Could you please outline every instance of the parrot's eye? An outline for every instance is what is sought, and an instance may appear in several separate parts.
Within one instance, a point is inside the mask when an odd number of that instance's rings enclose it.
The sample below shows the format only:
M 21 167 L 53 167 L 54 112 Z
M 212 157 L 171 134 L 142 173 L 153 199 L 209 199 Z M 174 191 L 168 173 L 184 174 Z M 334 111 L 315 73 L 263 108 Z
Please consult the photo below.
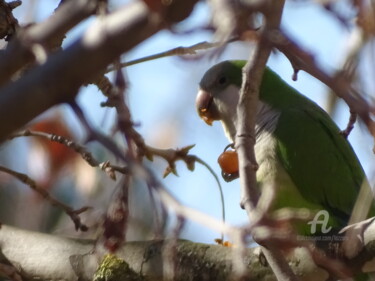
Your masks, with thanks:
M 219 78 L 218 82 L 221 86 L 222 85 L 226 84 L 227 80 L 225 76 L 221 76 L 223 77 Z

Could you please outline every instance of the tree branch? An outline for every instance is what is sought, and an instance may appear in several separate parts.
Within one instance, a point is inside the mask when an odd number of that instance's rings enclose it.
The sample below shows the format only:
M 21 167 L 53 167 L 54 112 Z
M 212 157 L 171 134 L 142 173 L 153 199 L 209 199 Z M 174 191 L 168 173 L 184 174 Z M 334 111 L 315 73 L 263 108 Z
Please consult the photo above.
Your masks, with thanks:
M 28 279 L 38 278 L 38 280 L 91 280 L 100 263 L 100 258 L 94 251 L 95 241 L 89 240 L 65 238 L 51 235 L 28 231 L 5 225 L 0 225 L 0 262 L 10 262 L 22 276 Z M 187 275 L 192 280 L 213 280 L 217 281 L 233 279 L 233 263 L 239 260 L 232 260 L 232 248 L 191 242 L 186 240 L 178 240 L 176 251 L 176 269 L 175 281 L 186 280 Z M 147 280 L 158 280 L 162 278 L 163 267 L 161 263 L 164 248 L 168 241 L 158 240 L 134 242 L 125 243 L 116 254 L 118 258 L 123 259 L 132 270 L 142 276 Z M 308 250 L 304 248 L 297 248 L 287 256 L 289 264 L 302 280 L 324 281 L 329 279 L 329 273 L 316 265 Z M 260 256 L 260 248 L 245 249 L 245 257 L 241 262 L 246 266 L 246 276 L 250 281 L 275 280 L 275 276 L 269 266 L 263 263 Z M 352 260 L 347 261 L 347 268 L 355 270 L 354 259 L 368 260 L 364 267 L 360 267 L 363 272 L 370 272 L 375 269 L 374 262 L 369 260 L 375 256 L 374 248 L 375 236 L 375 224 L 372 224 L 365 232 L 365 248 L 359 255 Z
M 60 208 L 70 217 L 74 224 L 76 230 L 87 231 L 88 227 L 81 222 L 80 214 L 86 211 L 92 207 L 86 206 L 76 210 L 55 198 L 51 196 L 48 191 L 38 186 L 35 181 L 25 174 L 17 172 L 2 166 L 0 166 L 0 171 L 11 175 L 30 187 L 33 190 L 45 199 L 52 205 Z
M 125 174 L 129 173 L 129 172 L 126 166 L 119 166 L 111 164 L 109 161 L 101 162 L 95 159 L 91 152 L 88 151 L 87 148 L 81 145 L 74 141 L 63 136 L 37 131 L 26 130 L 12 134 L 9 138 L 10 140 L 14 138 L 23 137 L 42 137 L 47 139 L 52 142 L 56 142 L 69 148 L 79 154 L 86 163 L 93 167 L 98 167 L 106 173 L 112 180 L 116 180 L 116 171 L 120 173 Z
M 89 82 L 94 78 L 123 53 L 129 50 L 158 31 L 166 27 L 166 24 L 172 24 L 183 19 L 188 16 L 197 0 L 182 1 L 178 0 L 167 6 L 167 14 L 165 18 L 150 16 L 147 7 L 141 2 L 133 2 L 107 16 L 98 18 L 81 38 L 66 49 L 50 56 L 46 63 L 28 72 L 23 78 L 4 87 L 0 92 L 0 118 L 11 121 L 0 123 L 0 141 L 2 141 L 13 131 L 24 125 L 33 118 L 54 105 L 64 102 L 68 102 L 75 98 L 79 87 Z
M 53 47 L 60 46 L 63 39 L 66 33 L 77 24 L 94 13 L 95 12 L 99 1 L 97 0 L 79 0 L 75 1 L 65 1 L 63 5 L 57 9 L 55 13 L 45 21 L 17 31 L 17 36 L 12 40 L 4 51 L 0 53 L 0 85 L 4 85 L 19 70 L 26 65 L 34 60 L 34 56 L 32 48 L 36 44 L 42 46 L 48 50 Z
M 268 40 L 281 52 L 289 59 L 296 73 L 300 70 L 303 70 L 322 82 L 334 91 L 338 97 L 342 98 L 347 104 L 351 110 L 351 114 L 356 113 L 366 125 L 371 135 L 375 138 L 375 123 L 371 117 L 375 110 L 353 87 L 350 80 L 343 76 L 332 77 L 318 66 L 313 55 L 305 51 L 282 31 L 274 32 L 274 36 L 268 36 Z M 348 125 L 349 130 L 353 120 L 351 120 Z
M 262 79 L 265 66 L 272 49 L 272 45 L 266 40 L 266 36 L 279 28 L 284 4 L 284 1 L 269 1 L 268 6 L 264 10 L 265 23 L 261 30 L 260 39 L 243 70 L 243 79 L 237 111 L 238 120 L 237 121 L 236 150 L 239 156 L 239 169 L 241 189 L 241 206 L 246 210 L 250 220 L 253 224 L 261 220 L 263 215 L 257 208 L 259 196 L 256 180 L 256 173 L 258 166 L 255 157 L 254 145 L 256 140 L 255 133 L 255 127 L 260 83 Z M 289 267 L 282 254 L 278 249 L 266 242 L 262 250 L 273 270 L 278 280 L 297 280 L 294 274 Z
M 20 5 L 21 5 L 21 1 L 13 1 L 8 3 L 3 0 L 1 0 L 0 3 L 0 39 L 5 39 L 7 41 L 13 36 L 15 32 L 18 27 L 18 22 L 16 18 L 14 17 L 13 13 L 13 9 L 14 9 Z

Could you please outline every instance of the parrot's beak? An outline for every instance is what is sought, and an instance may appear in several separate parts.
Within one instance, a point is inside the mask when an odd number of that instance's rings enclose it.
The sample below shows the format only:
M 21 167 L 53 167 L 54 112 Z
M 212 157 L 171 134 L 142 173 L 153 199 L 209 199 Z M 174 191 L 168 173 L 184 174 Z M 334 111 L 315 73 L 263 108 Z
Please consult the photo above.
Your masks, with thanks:
M 211 126 L 213 122 L 214 121 L 218 119 L 213 115 L 216 115 L 212 113 L 216 110 L 212 110 L 214 106 L 213 102 L 213 98 L 211 94 L 204 90 L 200 89 L 198 92 L 196 99 L 196 106 L 198 113 L 198 114 L 206 123 L 207 124 Z

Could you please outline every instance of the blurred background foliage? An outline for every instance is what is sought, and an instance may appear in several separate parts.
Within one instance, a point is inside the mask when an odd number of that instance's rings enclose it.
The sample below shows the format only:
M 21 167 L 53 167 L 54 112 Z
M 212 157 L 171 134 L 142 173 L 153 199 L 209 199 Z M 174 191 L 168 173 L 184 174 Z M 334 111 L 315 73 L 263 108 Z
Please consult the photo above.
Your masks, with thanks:
M 24 228 L 75 236 L 95 237 L 107 207 L 117 187 L 117 183 L 109 179 L 101 170 L 92 168 L 76 154 L 63 146 L 34 137 L 14 139 L 3 144 L 0 151 L 0 164 L 27 174 L 60 200 L 76 208 L 88 205 L 94 207 L 82 215 L 84 222 L 91 228 L 88 233 L 75 233 L 73 223 L 61 210 L 52 206 L 28 187 L 6 174 L 0 174 L 0 221 Z M 221 124 L 215 123 L 213 127 L 207 127 L 196 115 L 194 103 L 198 83 L 203 73 L 212 65 L 225 59 L 248 59 L 251 43 L 230 43 L 220 54 L 208 51 L 197 57 L 171 57 L 143 63 L 125 68 L 128 85 L 126 94 L 133 120 L 139 124 L 136 128 L 144 138 L 147 144 L 159 148 L 179 148 L 196 143 L 191 152 L 204 160 L 220 175 L 217 158 L 228 143 L 221 131 Z M 357 12 L 350 1 L 291 1 L 286 2 L 282 26 L 298 43 L 312 53 L 321 67 L 331 74 L 343 67 L 355 45 L 359 46 L 353 60 L 357 67 L 357 76 L 353 78 L 362 93 L 372 100 L 375 87 L 374 40 L 366 37 L 358 27 Z M 171 175 L 161 181 L 181 202 L 220 219 L 221 215 L 219 195 L 215 181 L 206 168 L 197 165 L 194 172 L 189 172 L 184 163 L 177 163 L 178 177 Z M 189 19 L 178 25 L 174 31 L 162 31 L 124 55 L 122 59 L 128 61 L 180 46 L 187 46 L 203 41 L 214 41 L 213 33 L 200 28 L 210 23 L 210 10 L 207 2 L 201 1 Z M 341 128 L 345 128 L 349 115 L 348 107 L 340 100 L 335 98 L 326 86 L 301 71 L 296 82 L 292 81 L 293 70 L 288 60 L 281 54 L 274 52 L 268 64 L 291 85 L 326 109 Z M 131 188 L 130 211 L 131 219 L 127 237 L 131 240 L 140 240 L 153 237 L 153 211 L 147 188 L 142 181 L 135 180 Z M 63 105 L 48 111 L 30 124 L 31 128 L 62 135 L 71 138 L 78 143 L 85 144 L 85 132 L 68 107 Z M 107 134 L 111 134 L 115 121 L 114 109 L 103 108 L 99 105 L 106 99 L 95 86 L 88 86 L 80 90 L 78 102 L 94 127 Z M 22 25 L 42 21 L 53 13 L 59 2 L 55 0 L 30 0 L 25 2 L 13 12 Z M 372 151 L 373 142 L 362 125 L 357 123 L 349 139 L 358 155 L 370 180 L 374 177 L 374 157 Z M 222 180 L 226 202 L 227 222 L 236 225 L 244 224 L 248 219 L 239 206 L 239 182 L 226 183 Z M 193 222 L 186 222 L 181 237 L 200 242 L 211 243 L 221 235 Z M 110 153 L 95 143 L 87 143 L 87 148 L 100 161 L 117 161 Z M 63 47 L 69 45 L 82 34 L 93 19 L 89 19 L 67 34 Z M 161 179 L 167 163 L 156 157 L 153 162 L 145 161 Z M 127 1 L 111 0 L 110 9 L 125 5 Z M 173 226 L 175 220 L 172 213 L 165 227 Z M 373 15 L 372 4 L 369 0 L 369 13 Z M 114 139 L 121 145 L 121 139 L 115 134 Z M 109 72 L 108 77 L 113 81 L 113 74 Z

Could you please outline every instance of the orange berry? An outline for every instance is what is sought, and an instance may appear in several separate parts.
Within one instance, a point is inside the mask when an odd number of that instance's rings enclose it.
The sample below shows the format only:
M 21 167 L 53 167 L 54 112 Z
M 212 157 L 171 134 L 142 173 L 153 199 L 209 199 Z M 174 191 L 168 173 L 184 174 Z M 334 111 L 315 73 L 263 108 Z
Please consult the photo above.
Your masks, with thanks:
M 239 171 L 238 156 L 236 151 L 230 150 L 226 150 L 228 151 L 224 151 L 220 156 L 219 155 L 218 162 L 223 172 L 229 174 L 233 174 L 238 172 Z

